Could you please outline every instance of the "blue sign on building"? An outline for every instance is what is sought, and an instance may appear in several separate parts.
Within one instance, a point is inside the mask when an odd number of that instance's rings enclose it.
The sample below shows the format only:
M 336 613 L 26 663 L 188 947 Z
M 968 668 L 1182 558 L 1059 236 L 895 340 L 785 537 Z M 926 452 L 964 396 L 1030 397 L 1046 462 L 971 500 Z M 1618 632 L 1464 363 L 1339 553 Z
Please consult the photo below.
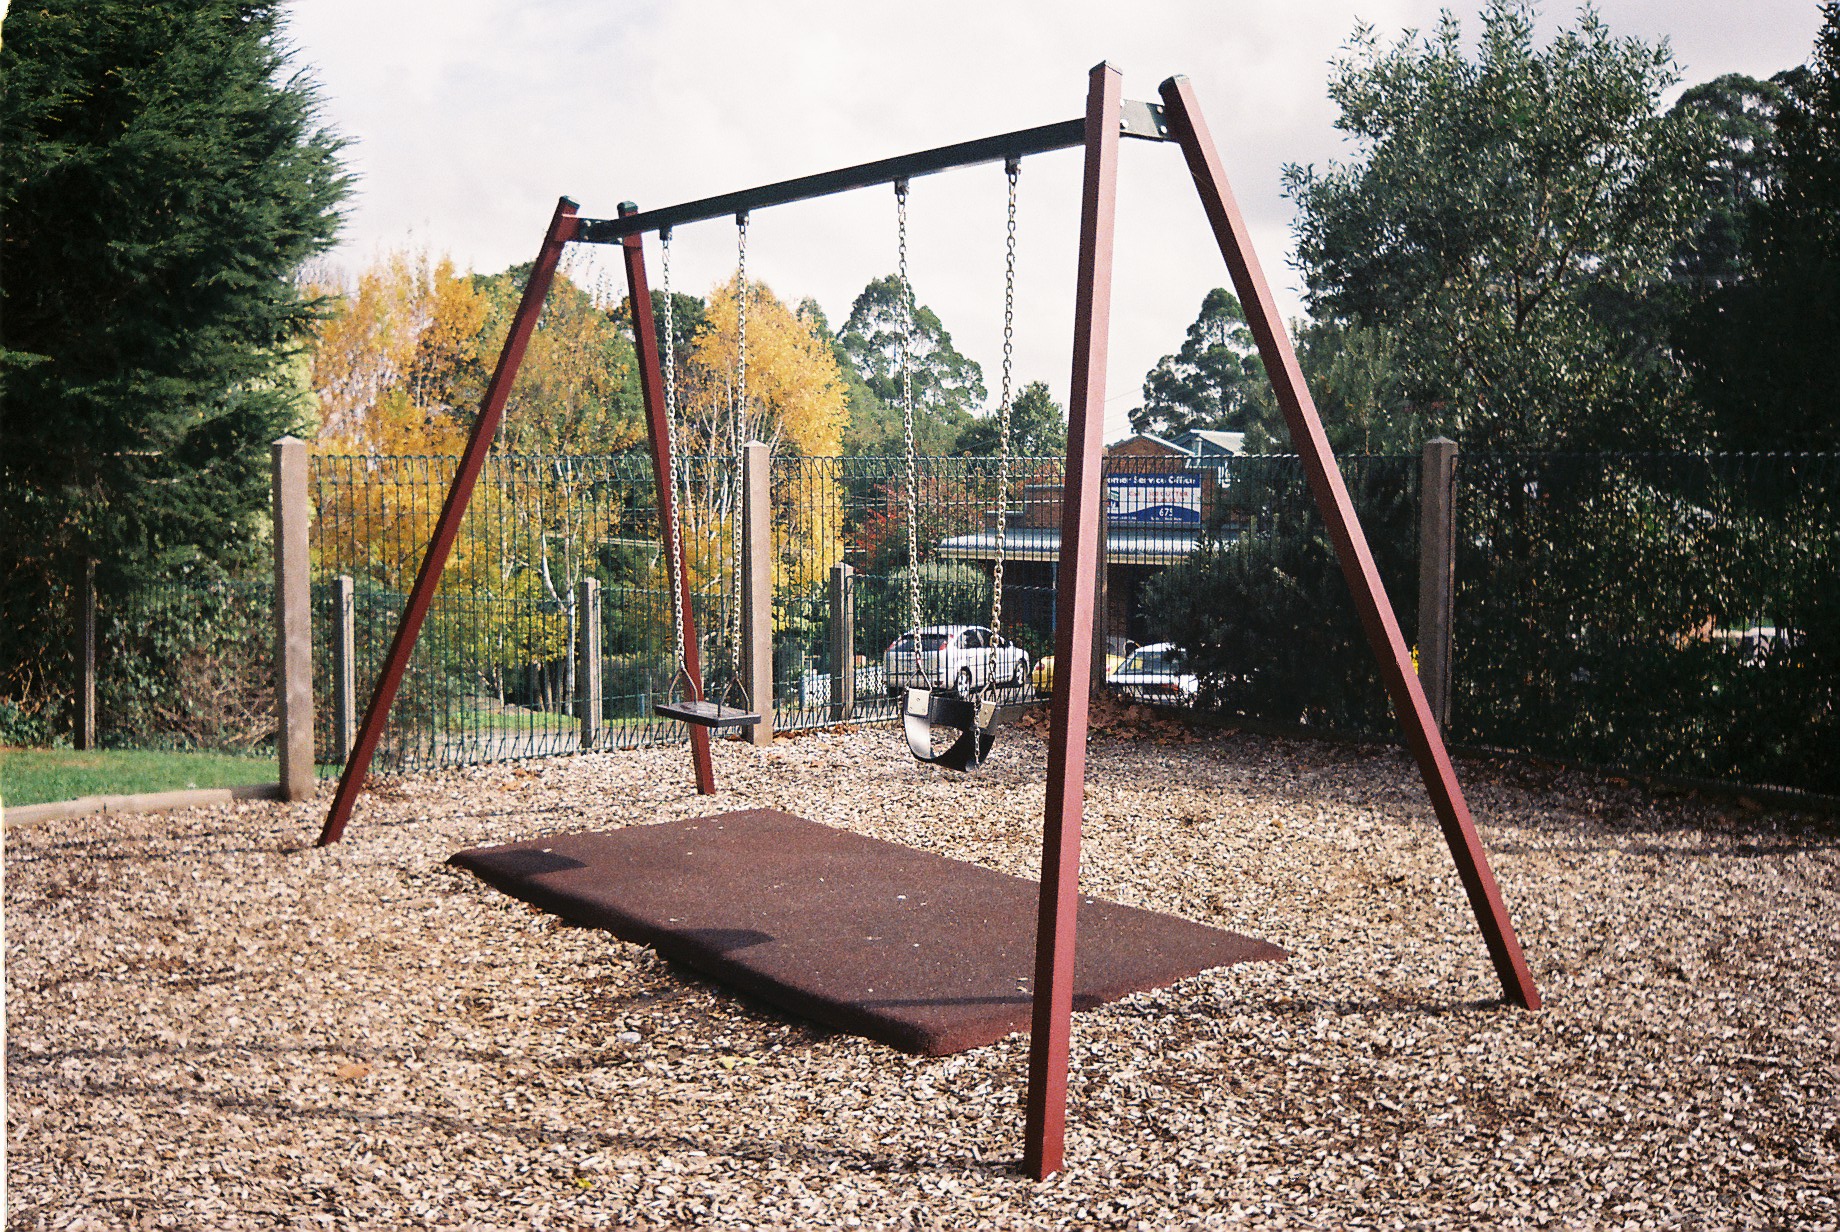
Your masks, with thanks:
M 1169 472 L 1115 473 L 1106 477 L 1108 519 L 1114 525 L 1144 525 L 1198 527 L 1202 524 L 1202 475 L 1194 472 L 1170 471 Z

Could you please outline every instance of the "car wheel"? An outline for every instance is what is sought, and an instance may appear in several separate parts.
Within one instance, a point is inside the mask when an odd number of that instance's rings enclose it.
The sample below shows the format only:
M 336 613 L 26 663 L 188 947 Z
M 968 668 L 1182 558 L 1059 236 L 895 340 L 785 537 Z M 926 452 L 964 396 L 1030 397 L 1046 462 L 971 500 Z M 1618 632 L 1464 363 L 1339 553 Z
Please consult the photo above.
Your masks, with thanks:
M 972 674 L 969 667 L 962 667 L 958 673 L 955 686 L 957 694 L 962 698 L 968 698 L 972 691 Z
M 1010 683 L 1014 688 L 1021 689 L 1028 682 L 1029 670 L 1029 664 L 1026 656 L 1019 656 Z

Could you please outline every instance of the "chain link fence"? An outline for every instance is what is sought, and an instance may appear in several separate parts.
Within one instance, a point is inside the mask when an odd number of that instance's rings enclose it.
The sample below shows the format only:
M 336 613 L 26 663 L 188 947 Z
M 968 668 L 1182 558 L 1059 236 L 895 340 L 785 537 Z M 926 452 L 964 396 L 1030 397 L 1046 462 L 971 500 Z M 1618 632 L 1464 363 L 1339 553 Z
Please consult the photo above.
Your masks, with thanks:
M 683 738 L 681 726 L 652 717 L 653 699 L 680 690 L 650 459 L 639 454 L 584 457 L 493 456 L 487 461 L 390 716 L 374 765 L 386 772 L 563 753 L 582 748 L 577 647 L 583 615 L 581 581 L 600 582 L 602 714 L 598 747 L 630 747 Z M 331 721 L 316 724 L 316 760 L 335 773 L 343 760 L 349 728 L 337 720 L 338 674 L 349 670 L 355 698 L 369 699 L 456 466 L 457 459 L 318 456 L 311 466 L 316 648 L 342 647 L 335 578 L 352 578 L 351 667 L 325 648 L 315 653 L 315 695 Z M 718 692 L 733 669 L 730 618 L 736 592 L 728 529 L 739 508 L 738 481 L 724 461 L 683 458 L 682 520 L 701 655 Z
M 1458 459 L 1455 506 L 1456 583 L 1450 734 L 1453 743 L 1514 749 L 1605 766 L 1840 793 L 1840 458 L 1833 455 L 1477 455 Z M 495 456 L 485 469 L 388 726 L 376 766 L 387 772 L 570 752 L 582 747 L 578 642 L 585 579 L 599 582 L 602 749 L 683 740 L 682 726 L 653 718 L 654 701 L 681 692 L 649 457 L 625 454 L 600 457 Z M 1112 685 L 1129 696 L 1331 731 L 1391 734 L 1392 718 L 1295 456 L 1109 459 L 1103 592 L 1091 597 Z M 911 628 L 902 459 L 776 457 L 771 470 L 775 724 L 781 729 L 889 721 L 898 713 L 886 655 Z M 99 613 L 97 688 L 103 745 L 274 755 L 272 584 L 177 581 L 107 598 Z M 369 696 L 453 475 L 455 459 L 316 456 L 311 465 L 316 761 L 336 774 L 357 714 L 340 719 L 341 672 L 359 708 Z M 1025 662 L 1019 694 L 1039 697 L 1052 682 L 1062 460 L 1020 459 L 1004 492 L 992 458 L 927 458 L 920 461 L 917 575 L 922 625 L 989 626 L 999 527 L 1005 563 L 1001 634 Z M 736 577 L 730 539 L 742 496 L 727 458 L 686 457 L 682 498 L 697 637 L 712 695 L 735 673 Z M 1403 629 L 1417 627 L 1419 458 L 1345 457 L 1340 463 Z M 1126 654 L 1168 642 L 1178 653 Z M 834 571 L 850 568 L 839 606 Z M 849 646 L 835 637 L 847 613 Z
M 1840 545 L 1840 455 L 1495 455 L 1471 454 L 1459 460 L 1453 730 L 1456 740 L 1547 754 L 1591 764 L 1840 793 Z

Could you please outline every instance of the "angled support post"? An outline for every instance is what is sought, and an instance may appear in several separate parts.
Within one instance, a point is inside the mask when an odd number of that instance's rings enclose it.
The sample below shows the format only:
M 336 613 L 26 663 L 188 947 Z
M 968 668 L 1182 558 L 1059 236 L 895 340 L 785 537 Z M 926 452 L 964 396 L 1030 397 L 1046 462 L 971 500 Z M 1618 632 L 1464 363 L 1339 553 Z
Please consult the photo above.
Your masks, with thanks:
M 1170 130 L 1181 146 L 1285 418 L 1294 447 L 1298 451 L 1407 744 L 1415 758 L 1507 999 L 1529 1009 L 1540 1006 L 1539 996 L 1443 742 L 1330 447 L 1211 138 L 1186 78 L 1174 77 L 1160 86 Z
M 692 700 L 703 700 L 700 654 L 693 615 L 685 549 L 679 534 L 675 505 L 676 478 L 672 470 L 669 446 L 675 427 L 667 418 L 663 373 L 644 259 L 643 233 L 637 231 L 620 239 L 627 277 L 636 352 L 659 510 L 660 536 L 684 630 L 684 667 Z M 689 724 L 694 777 L 699 794 L 712 794 L 715 790 L 709 729 Z M 618 207 L 622 218 L 637 213 L 637 204 L 626 201 Z
M 1122 78 L 1120 71 L 1103 62 L 1091 69 L 1085 123 L 1085 163 L 1059 568 L 1056 589 L 1056 670 L 1052 698 L 1025 1129 L 1025 1170 L 1039 1180 L 1059 1170 L 1063 1161 L 1089 695 L 1093 677 L 1094 613 L 1090 599 L 1097 581 L 1103 500 L 1103 424 Z
M 446 564 L 477 481 L 501 422 L 509 393 L 533 333 L 565 244 L 575 239 L 579 228 L 576 203 L 566 197 L 559 199 L 465 449 L 380 674 L 318 842 L 321 847 L 340 840 L 366 776 Z

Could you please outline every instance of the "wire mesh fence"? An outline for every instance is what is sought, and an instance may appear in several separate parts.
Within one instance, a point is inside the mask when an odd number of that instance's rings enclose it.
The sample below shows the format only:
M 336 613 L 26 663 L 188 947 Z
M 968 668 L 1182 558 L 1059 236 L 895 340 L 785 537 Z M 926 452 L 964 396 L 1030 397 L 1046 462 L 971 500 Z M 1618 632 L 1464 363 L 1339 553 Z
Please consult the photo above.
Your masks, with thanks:
M 953 679 L 928 683 L 954 686 L 961 671 L 981 686 L 997 666 L 1014 696 L 1032 695 L 1032 669 L 1052 645 L 1052 583 L 1040 584 L 1036 575 L 1052 576 L 1052 554 L 1021 531 L 1030 492 L 1060 484 L 1061 459 L 1013 459 L 1007 493 L 995 458 L 919 458 L 911 503 L 917 558 L 910 558 L 906 460 L 886 457 L 826 458 L 783 457 L 775 460 L 773 475 L 774 527 L 778 552 L 775 583 L 776 726 L 791 728 L 893 719 L 898 713 L 898 692 L 909 680 L 891 667 L 894 643 L 917 628 L 977 630 L 987 643 L 993 619 L 1002 625 L 997 634 L 1015 651 L 996 655 L 994 646 L 949 656 Z M 842 655 L 834 633 L 841 614 L 832 593 L 832 571 L 837 564 L 849 565 L 848 603 L 852 643 Z M 1007 516 L 1017 533 L 1005 535 L 1004 607 L 993 609 L 998 517 Z M 853 672 L 855 704 L 846 714 L 834 703 L 840 672 Z
M 275 756 L 276 716 L 272 617 L 274 594 L 272 583 L 178 578 L 107 596 L 97 604 L 96 649 L 97 738 L 101 747 L 224 753 L 263 759 Z
M 1367 735 L 1392 731 L 1389 705 L 1335 553 L 1311 495 L 1301 460 L 1293 454 L 1223 458 L 1209 476 L 1207 529 L 1193 551 L 1146 575 L 1139 596 L 1148 636 L 1179 649 L 1179 664 L 1151 677 L 1177 676 L 1157 700 L 1181 700 L 1226 714 Z M 1398 622 L 1409 640 L 1416 626 L 1420 462 L 1416 455 L 1358 455 L 1339 458 L 1340 470 Z M 1143 697 L 1147 691 L 1128 680 L 1128 690 Z M 1127 666 L 1125 678 L 1145 675 Z
M 1535 751 L 1595 764 L 1840 792 L 1840 556 L 1840 455 L 1464 455 L 1458 466 L 1459 585 L 1454 644 L 1454 730 L 1458 739 Z
M 1466 455 L 1459 461 L 1452 738 L 1608 765 L 1831 789 L 1839 654 L 1840 460 L 1834 457 Z M 566 752 L 582 747 L 576 658 L 581 580 L 600 582 L 602 748 L 682 740 L 682 726 L 652 717 L 654 700 L 680 691 L 649 458 L 621 455 L 592 458 L 494 457 L 483 476 L 388 728 L 378 768 L 394 770 Z M 974 633 L 944 670 L 1004 675 L 1019 697 L 1038 697 L 1052 683 L 1062 484 L 1061 459 L 1020 460 L 1004 490 L 993 458 L 922 458 L 915 481 L 912 567 L 904 459 L 778 457 L 771 464 L 774 726 L 789 729 L 894 718 L 901 671 L 894 649 L 919 627 Z M 1109 685 L 1129 697 L 1340 731 L 1390 733 L 1391 715 L 1297 457 L 1109 457 L 1103 587 L 1090 596 Z M 353 678 L 367 698 L 452 474 L 453 459 L 319 457 L 314 462 L 316 647 L 334 644 L 332 578 L 353 577 Z M 737 591 L 732 536 L 741 494 L 727 459 L 686 458 L 683 503 L 695 623 L 712 695 L 734 674 Z M 1419 457 L 1341 458 L 1342 471 L 1407 639 L 1416 627 Z M 320 760 L 335 768 L 343 752 L 337 724 L 319 723 Z M 317 691 L 329 707 L 335 656 L 319 652 Z M 1004 565 L 1000 611 L 993 583 L 999 551 Z M 979 633 L 1000 620 L 1001 650 Z M 847 588 L 833 586 L 836 566 L 850 566 Z
M 1840 792 L 1840 481 L 1835 455 L 1467 455 L 1458 464 L 1451 739 L 1627 768 Z M 388 726 L 377 768 L 390 771 L 569 752 L 580 748 L 582 580 L 600 583 L 600 748 L 682 740 L 683 727 L 653 717 L 654 701 L 681 692 L 649 458 L 637 454 L 596 457 L 495 456 L 481 480 Z M 895 458 L 778 458 L 772 468 L 774 710 L 779 729 L 893 719 L 902 683 L 892 651 L 918 628 L 972 636 L 934 684 L 960 687 L 960 670 L 1036 699 L 1052 684 L 1063 467 L 1059 458 L 1017 461 L 1006 490 L 992 458 L 920 459 L 910 569 L 905 461 Z M 1393 721 L 1296 457 L 1109 458 L 1105 472 L 1104 587 L 1090 596 L 1109 685 L 1128 697 L 1333 730 L 1388 734 Z M 177 579 L 107 596 L 99 611 L 97 688 L 103 746 L 274 755 L 273 585 Z M 341 765 L 352 722 L 337 722 L 336 679 L 348 670 L 358 704 L 368 697 L 453 475 L 454 459 L 319 456 L 312 464 L 316 754 L 326 774 Z M 738 600 L 732 542 L 741 493 L 726 458 L 686 458 L 683 524 L 706 687 L 718 694 L 735 673 Z M 1403 630 L 1415 629 L 1419 458 L 1345 457 L 1340 464 Z M 847 588 L 833 586 L 836 565 L 850 566 Z M 979 632 L 1000 622 L 1001 650 Z M 835 637 L 847 612 L 848 647 Z
M 493 456 L 482 473 L 387 725 L 375 764 L 384 772 L 554 754 L 582 748 L 577 669 L 583 580 L 600 582 L 602 747 L 624 747 L 682 738 L 681 726 L 652 717 L 652 699 L 681 691 L 650 459 L 624 454 L 594 457 Z M 322 456 L 313 460 L 315 611 L 328 646 L 338 644 L 333 581 L 340 574 L 353 579 L 352 675 L 356 697 L 369 698 L 457 463 L 455 459 Z M 680 502 L 699 648 L 717 688 L 732 670 L 733 559 L 728 544 L 740 493 L 729 467 L 705 458 L 685 458 Z M 317 725 L 318 761 L 334 769 L 343 761 L 342 732 L 334 723 Z M 329 707 L 340 665 L 331 654 L 316 655 L 316 695 Z

